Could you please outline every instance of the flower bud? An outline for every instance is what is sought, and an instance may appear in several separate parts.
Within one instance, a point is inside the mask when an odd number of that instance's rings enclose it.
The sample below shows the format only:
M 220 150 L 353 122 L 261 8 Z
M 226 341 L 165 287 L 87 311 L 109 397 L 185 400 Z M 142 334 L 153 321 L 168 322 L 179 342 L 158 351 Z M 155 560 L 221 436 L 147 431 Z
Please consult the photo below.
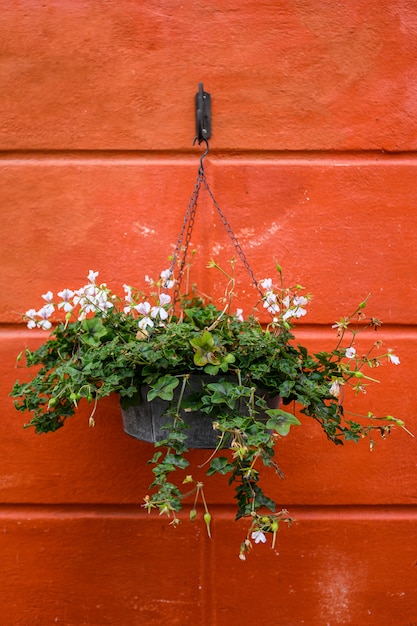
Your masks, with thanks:
M 210 524 L 211 520 L 211 514 L 207 511 L 204 515 L 204 520 L 206 524 L 208 536 L 211 538 Z

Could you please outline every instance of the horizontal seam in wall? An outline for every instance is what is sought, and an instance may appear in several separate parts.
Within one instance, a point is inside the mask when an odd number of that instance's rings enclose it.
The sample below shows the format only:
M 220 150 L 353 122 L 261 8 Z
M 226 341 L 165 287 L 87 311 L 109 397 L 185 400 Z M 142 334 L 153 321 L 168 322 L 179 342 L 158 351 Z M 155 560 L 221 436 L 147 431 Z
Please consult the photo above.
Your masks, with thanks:
M 157 515 L 148 515 L 140 505 L 112 504 L 79 504 L 75 503 L 57 504 L 0 504 L 0 519 L 16 519 L 29 521 L 35 519 L 49 518 L 54 519 L 84 519 L 111 518 L 161 520 L 169 521 L 168 518 L 162 518 Z M 289 513 L 296 521 L 321 520 L 341 521 L 348 520 L 417 520 L 417 504 L 377 504 L 319 505 L 299 505 L 288 506 Z M 235 510 L 228 505 L 210 504 L 210 510 L 214 519 L 234 519 Z M 179 515 L 185 519 L 189 517 L 189 507 L 184 507 L 183 512 Z
M 143 164 L 149 162 L 190 165 L 195 164 L 201 154 L 201 148 L 190 150 L 84 150 L 0 151 L 0 162 L 4 165 L 20 165 L 24 164 L 39 165 L 63 165 L 84 163 L 89 165 L 104 164 Z M 417 151 L 403 152 L 387 152 L 367 150 L 361 151 L 300 151 L 246 150 L 221 150 L 211 149 L 206 162 L 212 161 L 224 164 L 241 164 L 247 162 L 265 163 L 278 162 L 282 165 L 305 164 L 310 165 L 314 163 L 335 166 L 355 164 L 372 166 L 392 164 L 401 165 L 417 165 Z

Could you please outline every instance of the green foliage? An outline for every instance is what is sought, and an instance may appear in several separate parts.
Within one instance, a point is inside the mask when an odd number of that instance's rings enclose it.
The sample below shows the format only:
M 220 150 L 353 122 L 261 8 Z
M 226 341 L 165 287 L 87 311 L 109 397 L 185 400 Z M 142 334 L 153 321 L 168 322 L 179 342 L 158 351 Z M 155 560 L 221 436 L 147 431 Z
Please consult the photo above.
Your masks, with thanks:
M 161 398 L 163 400 L 170 401 L 173 399 L 173 395 L 174 389 L 178 386 L 179 382 L 178 378 L 172 376 L 168 374 L 158 379 L 152 386 L 150 390 L 147 395 L 147 400 L 150 402 L 157 397 Z
M 301 423 L 294 415 L 279 409 L 270 409 L 265 411 L 270 418 L 266 423 L 266 427 L 270 429 L 275 430 L 279 435 L 284 436 L 288 435 L 292 425 L 300 425 Z
M 357 356 L 353 346 L 357 333 L 369 326 L 380 326 L 376 319 L 364 320 L 363 302 L 354 313 L 337 323 L 338 338 L 335 350 L 312 353 L 305 347 L 295 343 L 291 330 L 293 320 L 300 315 L 307 300 L 281 288 L 266 292 L 264 304 L 273 309 L 275 317 L 265 329 L 254 316 L 243 320 L 230 313 L 230 302 L 221 312 L 212 304 L 188 295 L 182 297 L 180 310 L 172 310 L 168 297 L 162 297 L 159 283 L 154 308 L 138 294 L 128 291 L 127 307 L 103 285 L 97 287 L 93 277 L 73 301 L 79 315 L 70 312 L 52 331 L 48 339 L 35 351 L 25 350 L 26 365 L 36 371 L 29 382 L 16 382 L 11 392 L 18 410 L 33 414 L 28 424 L 39 434 L 56 431 L 75 413 L 80 401 L 93 403 L 91 423 L 98 400 L 113 393 L 119 393 L 123 407 L 136 402 L 145 383 L 149 388 L 147 400 L 162 399 L 168 403 L 167 415 L 171 418 L 165 437 L 151 461 L 153 468 L 152 495 L 145 498 L 145 507 L 174 517 L 173 523 L 179 523 L 176 514 L 181 508 L 184 494 L 170 476 L 180 476 L 188 466 L 186 437 L 188 412 L 198 410 L 210 417 L 219 435 L 218 445 L 208 465 L 207 475 L 229 475 L 229 482 L 235 486 L 237 516 L 251 519 L 251 530 L 260 542 L 265 532 L 275 534 L 280 521 L 291 522 L 286 512 L 275 513 L 276 503 L 263 492 L 260 480 L 262 465 L 282 474 L 273 458 L 276 442 L 301 423 L 294 413 L 296 408 L 302 414 L 317 421 L 328 438 L 336 444 L 359 440 L 375 431 L 385 436 L 394 424 L 405 428 L 402 422 L 390 416 L 379 418 L 368 412 L 364 418 L 349 415 L 342 402 L 343 390 L 350 386 L 357 392 L 374 379 L 364 374 L 364 370 L 380 364 L 383 357 L 395 362 L 399 359 L 390 352 L 377 356 L 370 355 L 376 344 L 365 355 Z M 191 394 L 184 394 L 191 374 L 205 374 L 200 388 Z M 192 492 L 203 499 L 207 529 L 210 534 L 210 520 L 201 483 L 196 483 Z M 30 326 L 46 327 L 38 312 L 31 310 L 25 314 Z M 280 396 L 282 407 L 271 408 L 271 398 Z M 248 537 L 241 547 L 241 559 L 251 546 Z M 196 514 L 195 505 L 190 516 L 193 521 Z M 226 301 L 233 292 L 232 282 Z M 183 483 L 193 482 L 190 476 Z M 273 512 L 266 515 L 264 508 Z

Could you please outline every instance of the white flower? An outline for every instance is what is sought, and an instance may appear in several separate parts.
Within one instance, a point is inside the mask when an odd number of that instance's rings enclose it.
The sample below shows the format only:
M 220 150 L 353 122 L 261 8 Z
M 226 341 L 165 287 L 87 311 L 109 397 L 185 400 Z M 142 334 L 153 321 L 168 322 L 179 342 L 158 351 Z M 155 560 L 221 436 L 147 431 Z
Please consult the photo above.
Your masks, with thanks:
M 306 309 L 299 307 L 295 310 L 295 317 L 298 318 L 302 317 L 302 316 L 306 315 L 307 312 Z
M 293 306 L 297 307 L 296 308 L 296 311 L 295 316 L 298 318 L 305 315 L 307 311 L 303 307 L 308 303 L 308 299 L 306 297 L 302 296 L 295 296 L 293 300 Z
M 113 303 L 109 302 L 107 298 L 107 294 L 106 293 L 106 297 L 101 297 L 97 298 L 93 304 L 95 305 L 96 309 L 98 309 L 104 313 L 105 313 L 114 306 Z
M 278 297 L 271 291 L 267 291 L 264 297 L 265 298 L 263 306 L 271 313 L 274 314 L 279 312 L 279 307 L 276 301 Z
M 53 300 L 53 295 L 52 291 L 48 291 L 48 292 L 42 295 L 42 297 L 46 302 L 51 303 Z
M 169 289 L 170 289 L 175 285 L 175 281 L 172 278 L 172 273 L 171 269 L 165 269 L 167 270 L 163 270 L 160 274 L 160 278 L 162 279 L 162 287 Z
M 243 314 L 243 309 L 238 308 L 236 311 L 236 316 L 238 320 L 242 322 L 244 321 Z
M 58 309 L 59 309 L 63 308 L 65 312 L 69 312 L 73 309 L 73 305 L 71 304 L 70 299 L 74 296 L 74 292 L 68 289 L 64 289 L 64 290 L 60 292 L 59 291 L 57 295 L 62 299 L 62 302 L 58 303 Z
M 43 330 L 49 330 L 52 326 L 51 322 L 48 320 L 42 320 L 38 322 L 37 326 Z
M 162 306 L 171 302 L 171 296 L 167 294 L 163 293 L 160 295 L 159 302 L 160 300 L 160 306 Z
M 350 359 L 354 358 L 356 354 L 356 349 L 353 347 L 348 347 L 345 352 L 345 356 Z
M 59 294 L 56 294 L 61 298 L 66 302 L 67 302 L 74 296 L 74 292 L 71 290 L 67 288 L 57 293 Z
M 123 287 L 123 288 L 125 292 L 125 301 L 130 304 L 133 302 L 132 295 L 132 287 L 127 285 L 128 284 L 124 284 Z
M 307 298 L 303 296 L 295 296 L 292 301 L 291 306 L 290 305 L 290 298 L 288 295 L 283 298 L 283 304 L 287 309 L 283 316 L 284 321 L 293 317 L 299 318 L 307 314 L 306 308 L 302 308 L 309 302 Z
M 86 315 L 91 312 L 101 311 L 105 313 L 115 305 L 108 301 L 108 291 L 104 282 L 100 287 L 91 282 L 80 289 L 75 291 L 75 295 L 73 301 L 74 306 L 79 305 L 80 309 L 79 320 L 85 319 Z M 95 273 L 90 270 L 90 276 L 93 281 L 98 274 L 98 272 Z
M 51 304 L 46 304 L 36 313 L 40 320 L 36 324 L 38 327 L 44 330 L 49 330 L 52 325 L 48 318 L 54 311 L 54 306 Z
M 124 313 L 126 314 L 130 313 L 134 305 L 134 302 L 132 296 L 132 287 L 124 283 L 123 288 L 125 292 L 125 299 L 126 305 L 123 309 Z
M 143 331 L 145 331 L 147 326 L 152 327 L 154 326 L 154 324 L 150 317 L 146 316 L 145 315 L 138 323 L 138 327 Z
M 267 278 L 260 281 L 260 283 L 259 283 L 262 288 L 266 290 L 271 290 L 272 286 L 272 280 L 271 278 Z
M 79 303 L 80 307 L 80 313 L 78 317 L 79 321 L 85 319 L 87 314 L 91 312 L 95 312 L 96 309 L 95 304 L 86 299 L 81 299 Z
M 149 302 L 145 301 L 140 303 L 133 308 L 139 313 L 144 316 L 138 323 L 138 327 L 142 330 L 145 330 L 147 326 L 152 327 L 154 326 L 154 322 L 152 320 L 149 316 L 151 310 L 151 306 Z
M 308 303 L 308 299 L 304 296 L 295 296 L 293 300 L 293 304 L 296 306 L 304 306 Z
M 161 320 L 163 320 L 167 319 L 168 315 L 168 313 L 165 309 L 160 306 L 153 306 L 151 310 L 151 317 L 154 318 L 158 317 L 158 315 Z
M 79 290 L 73 301 L 75 306 L 79 304 L 80 310 L 80 314 L 78 318 L 79 320 L 84 319 L 87 313 L 95 311 L 95 307 L 93 303 L 90 298 L 80 295 L 81 290 Z
M 262 543 L 266 543 L 266 537 L 264 533 L 260 530 L 258 530 L 252 532 L 251 537 L 255 542 L 257 544 L 261 542 Z
M 395 365 L 399 365 L 400 364 L 400 360 L 398 356 L 394 355 L 390 350 L 388 353 L 388 357 L 389 361 Z
M 33 329 L 37 326 L 37 322 L 36 317 L 37 313 L 35 309 L 28 309 L 30 310 L 26 311 L 25 316 L 29 321 L 28 320 L 27 326 L 29 329 Z
M 88 276 L 87 277 L 89 281 L 89 282 L 94 284 L 95 282 L 96 277 L 99 275 L 99 272 L 94 272 L 93 270 L 89 270 Z
M 47 319 L 51 316 L 54 311 L 54 305 L 49 303 L 49 304 L 44 305 L 37 313 L 38 316 L 42 319 Z
M 155 318 L 159 316 L 162 321 L 168 318 L 168 312 L 162 306 L 170 303 L 171 297 L 167 294 L 161 293 L 159 300 L 159 305 L 152 307 L 151 312 L 151 318 Z
M 77 305 L 82 298 L 92 298 L 96 295 L 97 291 L 97 287 L 94 284 L 90 283 L 75 291 L 74 303 Z
M 89 312 L 96 312 L 95 298 L 98 292 L 97 287 L 93 284 L 89 284 L 75 291 L 75 294 L 73 300 L 73 305 L 76 306 L 78 305 L 80 309 L 78 317 L 78 320 L 84 320 Z
M 98 293 L 97 288 L 95 284 L 88 284 L 90 285 L 86 285 L 84 289 L 84 292 L 87 298 L 88 297 L 93 298 L 97 296 Z
M 133 307 L 137 312 L 145 316 L 149 314 L 151 310 L 151 306 L 149 302 L 145 301 L 146 302 L 142 302 L 137 305 Z

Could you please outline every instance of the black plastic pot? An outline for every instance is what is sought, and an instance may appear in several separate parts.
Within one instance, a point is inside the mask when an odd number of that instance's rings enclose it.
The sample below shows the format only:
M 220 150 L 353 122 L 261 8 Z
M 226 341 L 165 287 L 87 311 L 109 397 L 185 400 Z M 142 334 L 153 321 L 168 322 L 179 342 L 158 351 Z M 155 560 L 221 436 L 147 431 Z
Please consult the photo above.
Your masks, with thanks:
M 163 427 L 173 423 L 173 418 L 165 413 L 171 403 L 157 398 L 148 403 L 147 396 L 149 387 L 143 386 L 140 391 L 141 395 L 141 403 L 122 410 L 123 427 L 126 433 L 133 437 L 143 441 L 155 443 L 166 438 L 167 430 Z M 186 444 L 190 448 L 198 448 L 215 449 L 218 443 L 220 433 L 213 428 L 213 420 L 211 416 L 199 411 L 181 412 L 181 418 L 188 424 Z M 236 377 L 199 375 L 190 375 L 184 398 L 195 392 L 201 391 L 202 385 L 212 382 L 216 382 L 222 377 L 236 382 Z M 271 398 L 266 397 L 269 407 L 274 408 L 279 407 L 279 397 Z M 180 392 L 178 387 L 174 393 L 174 401 L 178 400 Z M 258 414 L 258 418 L 262 418 L 262 414 Z

